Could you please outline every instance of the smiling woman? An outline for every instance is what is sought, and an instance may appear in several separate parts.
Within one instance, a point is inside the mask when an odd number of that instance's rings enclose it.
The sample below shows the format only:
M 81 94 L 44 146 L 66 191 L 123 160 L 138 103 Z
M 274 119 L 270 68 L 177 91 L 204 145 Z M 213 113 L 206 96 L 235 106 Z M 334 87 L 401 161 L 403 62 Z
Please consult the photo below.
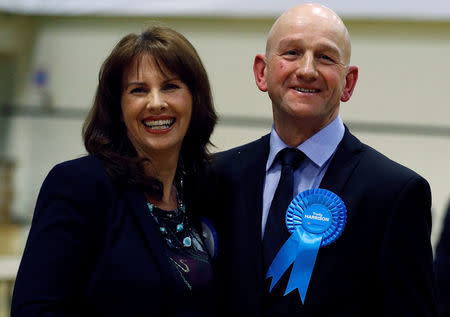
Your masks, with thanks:
M 180 151 L 183 139 L 187 131 L 190 122 L 192 110 L 192 96 L 188 87 L 179 77 L 166 70 L 162 72 L 155 62 L 151 57 L 144 57 L 140 62 L 139 70 L 136 61 L 127 69 L 123 77 L 124 87 L 121 100 L 123 119 L 128 131 L 128 135 L 134 147 L 141 156 L 153 156 L 166 162 L 172 158 L 177 158 Z
M 147 135 L 136 132 L 138 126 L 142 131 L 145 125 L 155 125 L 149 121 L 142 121 L 145 115 L 154 114 L 157 107 L 164 108 L 158 111 L 158 115 L 167 115 L 174 112 L 173 104 L 167 104 L 182 91 L 184 100 L 176 101 L 186 107 L 192 104 L 191 114 L 186 118 L 187 130 L 181 136 L 182 144 L 180 152 L 186 170 L 192 171 L 200 167 L 209 157 L 206 147 L 217 119 L 212 102 L 210 86 L 206 72 L 200 59 L 193 46 L 180 34 L 167 28 L 157 27 L 138 35 L 130 33 L 119 42 L 102 66 L 95 102 L 84 127 L 84 135 L 85 145 L 89 153 L 99 156 L 106 162 L 106 169 L 113 179 L 119 178 L 121 182 L 141 184 L 162 195 L 161 186 L 155 180 L 156 172 L 159 168 L 156 161 L 166 162 L 164 157 L 154 157 L 150 160 L 149 148 L 144 147 L 145 155 L 138 155 L 141 146 L 136 147 L 138 136 Z M 132 126 L 129 114 L 136 111 L 134 121 L 141 121 Z M 140 168 L 145 168 L 148 172 L 144 176 Z M 164 116 L 158 120 L 168 120 Z
M 46 316 L 50 313 L 60 316 L 119 316 L 180 315 L 215 316 L 211 255 L 208 248 L 211 244 L 201 232 L 199 209 L 203 210 L 197 192 L 197 176 L 209 159 L 207 146 L 217 119 L 213 105 L 207 74 L 198 55 L 186 38 L 170 28 L 154 27 L 139 34 L 130 34 L 122 38 L 102 65 L 94 104 L 83 128 L 85 146 L 90 155 L 57 165 L 49 174 L 43 184 L 37 203 L 31 229 L 15 285 L 11 316 Z

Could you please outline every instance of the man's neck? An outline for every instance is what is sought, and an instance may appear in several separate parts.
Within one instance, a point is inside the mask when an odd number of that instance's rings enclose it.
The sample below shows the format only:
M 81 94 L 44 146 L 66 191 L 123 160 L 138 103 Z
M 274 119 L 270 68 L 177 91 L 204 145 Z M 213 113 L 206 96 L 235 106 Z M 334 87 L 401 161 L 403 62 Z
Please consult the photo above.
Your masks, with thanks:
M 324 122 L 317 122 L 313 120 L 309 119 L 285 120 L 274 120 L 274 127 L 278 135 L 287 146 L 292 147 L 297 147 L 304 142 L 310 138 L 325 127 L 330 123 L 337 117 L 338 113 L 335 114 L 328 121 Z

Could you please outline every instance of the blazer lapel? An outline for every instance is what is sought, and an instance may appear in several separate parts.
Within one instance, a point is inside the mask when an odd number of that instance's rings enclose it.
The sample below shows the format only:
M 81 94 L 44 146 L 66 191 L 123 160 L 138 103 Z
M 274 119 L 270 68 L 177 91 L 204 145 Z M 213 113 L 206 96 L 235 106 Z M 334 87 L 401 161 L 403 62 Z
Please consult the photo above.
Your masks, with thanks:
M 160 236 L 160 234 L 150 214 L 147 206 L 147 202 L 143 193 L 132 189 L 129 189 L 125 194 L 126 199 L 137 220 L 137 224 L 144 238 L 145 242 L 149 249 L 149 251 L 155 258 L 160 268 L 162 274 L 162 278 L 167 281 L 170 279 L 170 270 L 169 272 L 170 263 L 165 250 L 166 246 Z
M 259 141 L 251 152 L 250 155 L 254 156 L 254 160 L 251 160 L 246 171 L 245 179 L 247 183 L 245 187 L 247 191 L 246 195 L 247 209 L 250 213 L 249 215 L 250 221 L 254 223 L 256 231 L 256 235 L 250 235 L 257 238 L 256 245 L 261 246 L 261 240 L 262 234 L 261 230 L 262 212 L 263 192 L 266 169 L 266 164 L 270 148 L 269 145 L 270 139 L 270 135 L 266 135 L 259 140 Z
M 261 292 L 264 288 L 265 274 L 263 269 L 262 236 L 262 229 L 261 225 L 262 217 L 263 193 L 266 170 L 266 164 L 270 148 L 270 135 L 266 135 L 261 138 L 249 152 L 254 159 L 248 161 L 248 165 L 244 174 L 245 192 L 246 202 L 244 211 L 247 215 L 247 222 L 250 227 L 246 237 L 249 239 L 249 245 L 255 245 L 254 253 L 248 258 L 251 261 L 247 264 L 252 269 L 249 271 L 254 272 L 253 277 L 248 276 L 250 285 L 255 285 L 254 293 L 251 294 L 254 298 L 247 298 L 248 303 L 255 303 L 253 308 L 257 316 L 261 307 Z
M 354 169 L 358 165 L 359 157 L 357 154 L 361 151 L 361 142 L 351 134 L 346 126 L 344 136 L 323 178 L 319 187 L 333 192 L 340 196 L 344 188 Z

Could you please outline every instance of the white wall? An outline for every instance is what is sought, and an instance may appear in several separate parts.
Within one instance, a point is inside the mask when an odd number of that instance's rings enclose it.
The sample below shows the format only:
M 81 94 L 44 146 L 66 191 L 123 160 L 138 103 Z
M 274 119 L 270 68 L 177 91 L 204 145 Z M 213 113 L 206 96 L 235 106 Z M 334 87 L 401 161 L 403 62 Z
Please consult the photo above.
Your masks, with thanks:
M 0 0 L 0 10 L 11 12 L 26 14 L 57 15 L 88 15 L 95 14 L 99 15 L 170 16 L 214 16 L 269 17 L 276 16 L 300 3 L 296 0 L 243 0 L 192 0 L 188 1 L 182 0 L 154 0 L 150 1 L 130 0 L 115 0 L 103 1 L 81 0 L 66 0 L 62 1 L 48 0 Z M 352 0 L 317 0 L 321 3 L 331 8 L 343 17 L 383 18 L 418 19 L 424 20 L 450 18 L 450 8 L 447 0 L 430 0 L 426 1 L 418 0 L 399 1 L 385 0 L 370 1 Z
M 342 106 L 343 120 L 352 123 L 373 123 L 412 124 L 450 127 L 449 89 L 450 64 L 446 61 L 450 53 L 450 22 L 428 22 L 362 21 L 346 21 L 353 40 L 353 63 L 360 67 L 360 77 L 353 99 Z M 212 84 L 216 107 L 222 119 L 212 138 L 219 151 L 254 139 L 268 132 L 270 128 L 271 107 L 268 98 L 255 87 L 252 71 L 254 54 L 264 51 L 266 34 L 273 19 L 214 19 L 168 18 L 160 21 L 180 31 L 194 44 L 203 60 Z M 35 35 L 31 51 L 21 52 L 29 55 L 30 63 L 27 72 L 18 81 L 22 83 L 16 87 L 15 104 L 32 106 L 37 101 L 29 77 L 33 67 L 46 67 L 50 75 L 49 89 L 56 107 L 88 109 L 95 91 L 98 70 L 103 60 L 120 37 L 130 32 L 140 31 L 148 20 L 141 18 L 105 18 L 56 17 L 33 19 Z M 55 163 L 84 153 L 80 134 L 83 117 L 73 119 L 35 118 L 14 118 L 10 137 L 10 153 L 19 161 L 16 180 L 17 196 L 14 212 L 21 215 L 29 214 L 44 176 Z M 354 129 L 356 135 L 385 154 L 419 172 L 429 180 L 433 191 L 434 230 L 432 239 L 435 244 L 439 233 L 441 217 L 450 194 L 449 186 L 450 170 L 447 165 L 450 161 L 450 135 L 439 136 L 376 132 Z M 251 124 L 241 123 L 247 119 Z

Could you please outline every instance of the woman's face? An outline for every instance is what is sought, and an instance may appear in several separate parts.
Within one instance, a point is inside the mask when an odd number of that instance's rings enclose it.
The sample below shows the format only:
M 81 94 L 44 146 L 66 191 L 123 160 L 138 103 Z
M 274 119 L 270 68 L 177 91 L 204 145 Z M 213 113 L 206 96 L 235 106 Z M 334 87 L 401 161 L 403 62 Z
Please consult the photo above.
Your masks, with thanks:
M 178 155 L 185 135 L 189 126 L 192 112 L 192 95 L 186 84 L 176 75 L 166 72 L 162 73 L 160 69 L 153 59 L 145 58 L 135 60 L 124 72 L 122 88 L 121 105 L 123 120 L 127 128 L 128 136 L 140 157 L 154 157 L 154 155 Z

